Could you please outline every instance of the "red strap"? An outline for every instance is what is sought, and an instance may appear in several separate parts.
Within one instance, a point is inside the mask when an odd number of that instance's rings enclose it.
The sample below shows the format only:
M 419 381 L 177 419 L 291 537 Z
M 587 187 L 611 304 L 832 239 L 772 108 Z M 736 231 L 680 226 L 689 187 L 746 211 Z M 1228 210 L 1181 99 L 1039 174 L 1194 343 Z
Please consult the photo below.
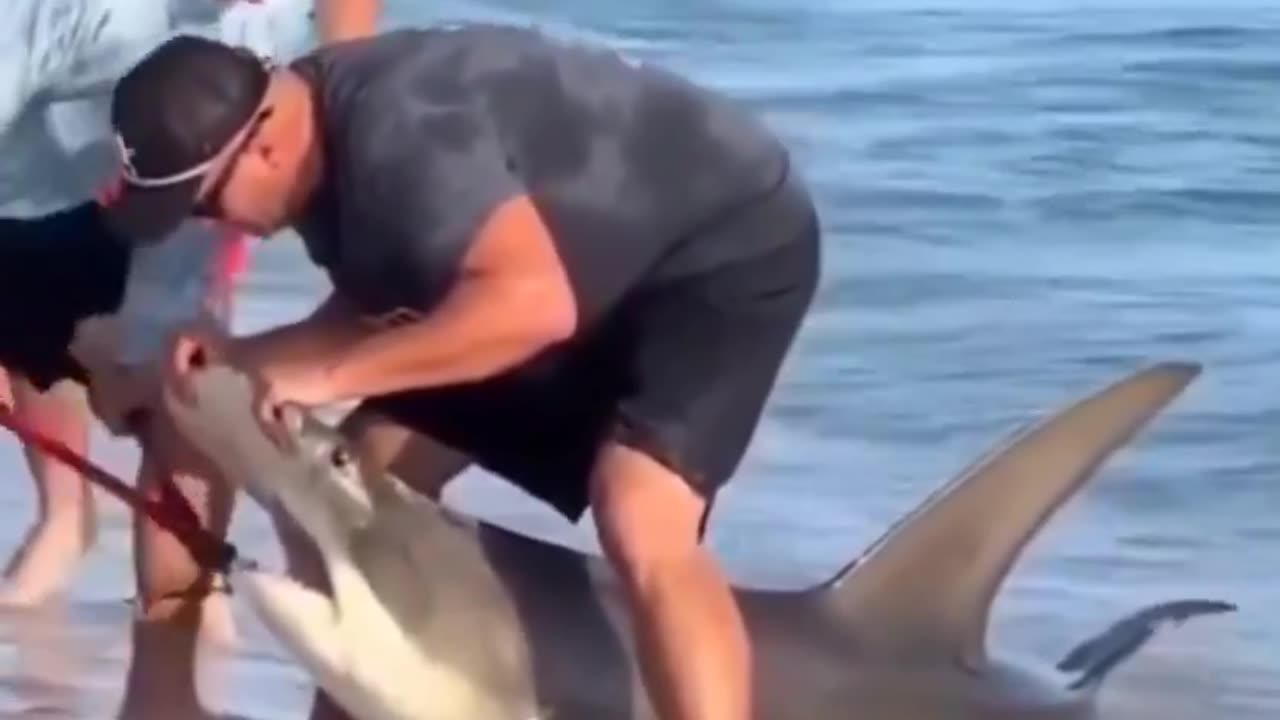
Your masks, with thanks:
M 34 430 L 18 418 L 9 407 L 0 404 L 0 424 L 14 433 L 24 443 L 66 464 L 103 489 L 145 515 L 158 525 L 170 531 L 188 550 L 196 561 L 207 570 L 226 572 L 237 557 L 236 548 L 231 544 L 214 536 L 200 525 L 195 512 L 171 482 L 163 484 L 159 499 L 147 498 L 109 472 L 99 467 L 58 441 Z
M 222 260 L 222 265 L 220 269 L 220 278 L 229 284 L 247 271 L 249 262 L 248 244 L 250 239 L 247 234 L 228 228 L 221 229 L 223 247 Z
M 115 203 L 123 191 L 124 181 L 124 175 L 119 173 L 114 176 L 97 191 L 96 198 L 100 206 L 109 207 Z
M 230 290 L 236 280 L 248 270 L 249 262 L 249 235 L 214 220 L 209 220 L 208 225 L 218 236 L 222 249 L 217 277 L 217 281 L 224 290 Z M 102 207 L 109 207 L 117 201 L 123 191 L 124 181 L 123 174 L 117 174 L 97 191 L 96 200 Z M 243 0 L 251 3 L 258 0 Z

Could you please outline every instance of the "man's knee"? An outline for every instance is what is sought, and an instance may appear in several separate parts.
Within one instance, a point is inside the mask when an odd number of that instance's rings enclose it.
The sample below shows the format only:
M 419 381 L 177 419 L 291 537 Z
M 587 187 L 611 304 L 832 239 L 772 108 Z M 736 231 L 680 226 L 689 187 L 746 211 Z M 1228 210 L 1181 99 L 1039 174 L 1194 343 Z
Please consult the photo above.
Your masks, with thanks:
M 12 375 L 10 381 L 12 390 L 19 401 L 57 403 L 67 405 L 81 405 L 87 400 L 87 392 L 85 386 L 78 381 L 67 379 L 56 382 L 46 388 L 41 389 L 23 375 Z
M 591 503 L 602 547 L 624 579 L 632 585 L 645 585 L 650 577 L 664 569 L 683 565 L 703 551 L 699 545 L 707 501 L 682 478 L 667 467 L 639 451 L 612 442 L 603 449 L 596 463 L 591 480 Z
M 72 430 L 79 431 L 87 424 L 88 403 L 86 389 L 80 383 L 70 380 L 61 381 L 42 391 L 21 375 L 10 375 L 9 386 L 15 408 L 39 431 L 61 436 Z
M 378 471 L 390 472 L 420 493 L 438 499 L 445 485 L 468 467 L 471 461 L 466 455 L 369 408 L 358 407 L 343 420 L 340 429 L 365 460 Z

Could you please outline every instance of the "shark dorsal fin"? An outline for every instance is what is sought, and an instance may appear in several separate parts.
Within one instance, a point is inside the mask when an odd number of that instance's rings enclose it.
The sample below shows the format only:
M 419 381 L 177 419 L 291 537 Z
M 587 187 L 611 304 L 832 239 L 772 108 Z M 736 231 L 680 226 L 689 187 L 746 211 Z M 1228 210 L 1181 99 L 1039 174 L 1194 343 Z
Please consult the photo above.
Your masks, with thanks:
M 823 613 L 837 625 L 850 628 L 860 642 L 910 659 L 947 659 L 977 668 L 986 661 L 985 640 L 989 613 L 993 597 L 1022 549 L 1054 512 L 1086 482 L 1105 459 L 1124 444 L 1168 404 L 1200 373 L 1196 364 L 1166 363 L 1149 367 L 1099 391 L 1018 434 L 959 475 L 891 529 L 861 557 L 815 591 Z

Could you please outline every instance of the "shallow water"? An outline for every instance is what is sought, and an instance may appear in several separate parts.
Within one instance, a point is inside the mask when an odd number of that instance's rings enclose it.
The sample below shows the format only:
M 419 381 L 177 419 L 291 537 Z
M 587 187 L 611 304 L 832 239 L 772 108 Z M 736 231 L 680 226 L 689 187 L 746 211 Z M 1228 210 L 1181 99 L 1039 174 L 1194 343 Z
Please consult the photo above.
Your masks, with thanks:
M 1280 713 L 1280 583 L 1273 580 L 1280 549 L 1280 458 L 1277 359 L 1280 204 L 1280 7 L 1258 0 L 1160 2 L 799 0 L 597 3 L 417 3 L 403 0 L 390 6 L 399 22 L 471 17 L 525 22 L 536 17 L 560 32 L 601 39 L 691 73 L 759 108 L 791 142 L 818 198 L 827 235 L 824 287 L 745 466 L 714 514 L 711 540 L 740 581 L 781 587 L 821 579 L 861 549 L 938 484 L 1019 425 L 1152 359 L 1181 358 L 1205 362 L 1207 373 L 1060 515 L 1020 561 L 997 603 L 993 641 L 1009 651 L 1049 664 L 1074 643 L 1140 605 L 1177 596 L 1219 597 L 1240 603 L 1241 612 L 1163 633 L 1111 680 L 1104 695 L 1112 718 L 1267 719 Z M 0 691 L 0 717 L 106 719 L 118 711 L 131 650 L 125 597 L 131 593 L 126 516 L 112 499 L 103 499 L 103 535 L 66 608 L 0 620 Z M 261 719 L 303 717 L 307 682 L 240 608 L 246 647 L 202 681 L 206 702 L 217 710 Z M 238 322 L 245 330 L 299 316 L 323 287 L 292 242 L 261 247 Z M 574 528 L 492 479 L 475 472 L 450 494 L 462 506 L 546 536 L 591 544 L 587 528 Z M 0 526 L 0 549 L 15 545 L 34 503 L 13 444 L 1 459 L 12 478 L 0 491 L 10 521 Z M 245 504 L 233 533 L 239 545 L 271 559 L 277 551 L 256 507 Z M 127 446 L 99 439 L 97 455 L 119 471 L 132 474 L 135 460 Z

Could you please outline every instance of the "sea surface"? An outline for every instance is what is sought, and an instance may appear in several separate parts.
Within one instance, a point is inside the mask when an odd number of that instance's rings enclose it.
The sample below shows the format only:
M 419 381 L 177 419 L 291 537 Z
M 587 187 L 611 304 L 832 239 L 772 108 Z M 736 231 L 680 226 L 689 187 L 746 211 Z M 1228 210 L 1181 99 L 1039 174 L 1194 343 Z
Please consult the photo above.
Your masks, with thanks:
M 954 473 L 1020 426 L 1151 361 L 1180 358 L 1204 363 L 1204 375 L 1052 521 L 1019 561 L 996 603 L 992 642 L 1011 656 L 1051 665 L 1071 646 L 1143 604 L 1184 596 L 1233 600 L 1241 611 L 1163 632 L 1110 679 L 1103 696 L 1109 719 L 1252 720 L 1280 717 L 1280 174 L 1280 4 L 1267 0 L 936 0 L 577 0 L 473 3 L 400 0 L 389 3 L 394 25 L 477 19 L 541 24 L 553 33 L 609 44 L 682 71 L 756 108 L 788 140 L 817 197 L 826 237 L 823 286 L 749 456 L 713 515 L 710 541 L 739 582 L 782 588 L 825 579 Z M 122 705 L 132 651 L 126 596 L 132 595 L 129 518 L 115 500 L 102 497 L 102 536 L 65 605 L 0 618 L 0 718 L 112 718 Z M 309 682 L 238 604 L 242 648 L 201 675 L 200 694 L 211 711 L 264 720 L 305 717 Z M 246 331 L 299 317 L 324 291 L 324 282 L 287 235 L 258 248 L 236 325 Z M 474 471 L 448 494 L 460 507 L 541 536 L 592 546 L 590 527 L 573 527 L 490 476 Z M 17 544 L 36 502 L 15 443 L 3 442 L 0 553 Z M 233 539 L 270 562 L 279 553 L 258 509 L 245 501 L 236 516 Z M 127 445 L 98 435 L 94 457 L 132 477 L 137 457 Z

